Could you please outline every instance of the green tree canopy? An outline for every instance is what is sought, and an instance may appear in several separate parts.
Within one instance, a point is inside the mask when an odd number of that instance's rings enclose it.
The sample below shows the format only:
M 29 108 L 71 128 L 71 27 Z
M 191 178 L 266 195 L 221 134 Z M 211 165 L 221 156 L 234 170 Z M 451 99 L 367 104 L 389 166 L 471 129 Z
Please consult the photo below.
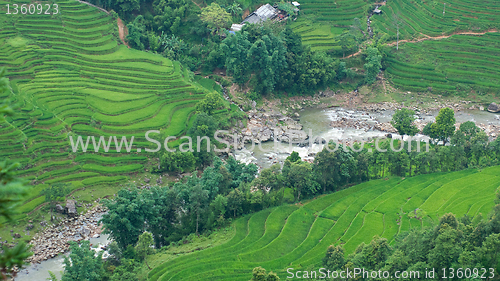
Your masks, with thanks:
M 96 257 L 96 252 L 90 248 L 90 242 L 87 240 L 83 240 L 80 245 L 72 240 L 70 243 L 70 252 L 69 258 L 65 257 L 64 261 L 65 269 L 61 281 L 101 281 L 102 250 Z
M 206 22 L 209 28 L 214 29 L 218 32 L 222 28 L 226 28 L 230 26 L 231 22 L 231 14 L 226 11 L 215 2 L 212 2 L 210 5 L 202 9 L 200 17 L 203 22 Z
M 416 119 L 414 115 L 416 115 L 414 111 L 406 108 L 402 108 L 402 109 L 396 111 L 392 117 L 392 119 L 391 123 L 398 132 L 402 137 L 405 135 L 413 136 L 418 132 L 418 128 L 413 124 Z
M 366 63 L 364 64 L 365 74 L 365 82 L 369 85 L 374 83 L 378 74 L 379 74 L 380 70 L 382 67 L 381 63 L 382 59 L 382 57 L 380 54 L 378 49 L 373 47 L 369 47 L 367 48 L 367 52 Z
M 301 158 L 298 153 L 299 152 L 293 151 L 290 156 L 289 156 L 285 159 L 288 160 L 291 162 L 296 162 L 301 161 Z
M 220 94 L 216 92 L 211 92 L 207 94 L 206 94 L 205 98 L 196 104 L 196 110 L 199 111 L 204 112 L 210 115 L 214 112 L 213 111 L 223 106 L 223 103 L 222 98 Z
M 436 118 L 436 122 L 431 125 L 432 131 L 436 138 L 443 142 L 443 144 L 446 144 L 447 140 L 454 134 L 455 130 L 455 126 L 456 120 L 454 116 L 454 111 L 449 108 L 442 108 Z

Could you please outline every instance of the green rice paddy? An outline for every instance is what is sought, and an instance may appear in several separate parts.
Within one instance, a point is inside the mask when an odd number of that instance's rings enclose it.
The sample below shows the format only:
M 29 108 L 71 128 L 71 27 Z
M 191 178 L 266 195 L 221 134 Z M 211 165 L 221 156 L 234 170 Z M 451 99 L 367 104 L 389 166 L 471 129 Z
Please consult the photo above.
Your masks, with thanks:
M 109 15 L 94 8 L 76 1 L 55 1 L 59 6 L 60 13 L 56 15 L 34 14 L 0 15 L 0 66 L 7 69 L 13 91 L 12 95 L 0 98 L 9 99 L 16 108 L 16 114 L 0 125 L 0 159 L 7 158 L 20 161 L 22 165 L 19 175 L 30 181 L 35 186 L 25 206 L 20 208 L 25 212 L 29 212 L 44 200 L 39 194 L 44 187 L 59 182 L 71 182 L 74 188 L 127 181 L 126 175 L 143 171 L 147 160 L 147 155 L 136 153 L 136 147 L 147 143 L 144 138 L 145 132 L 150 129 L 160 130 L 163 135 L 179 135 L 186 132 L 194 112 L 194 106 L 208 91 L 212 91 L 217 87 L 206 88 L 191 79 L 184 67 L 161 56 L 128 48 L 119 41 L 116 20 Z M 112 135 L 120 136 L 135 137 L 132 153 L 94 152 L 91 142 L 89 149 L 92 153 L 72 153 L 69 135 L 75 136 L 105 136 L 106 140 Z
M 417 43 L 409 43 L 401 45 L 398 52 L 395 47 L 391 47 L 387 61 L 386 76 L 391 78 L 395 87 L 413 91 L 429 91 L 446 94 L 455 93 L 469 94 L 474 93 L 482 94 L 489 93 L 498 94 L 500 90 L 500 33 L 488 33 L 480 36 L 462 35 L 455 35 L 449 38 L 440 40 L 430 40 Z
M 372 18 L 374 30 L 378 30 L 389 34 L 392 39 L 396 40 L 396 29 L 393 14 L 397 15 L 403 23 L 400 27 L 400 39 L 407 39 L 420 37 L 424 34 L 428 36 L 434 36 L 445 35 L 461 31 L 481 31 L 491 29 L 500 29 L 500 2 L 493 0 L 465 0 L 435 1 L 426 1 L 420 0 L 409 2 L 401 0 L 389 0 L 385 6 L 381 6 L 382 14 L 374 16 Z
M 238 219 L 233 224 L 236 229 L 235 236 L 225 244 L 183 256 L 164 263 L 153 269 L 148 276 L 149 280 L 249 280 L 253 267 L 260 266 L 278 273 L 282 279 L 286 279 L 286 268 L 303 269 L 313 265 L 319 266 L 329 245 L 343 245 L 348 253 L 352 253 L 361 242 L 368 243 L 376 235 L 393 240 L 397 234 L 413 228 L 420 228 L 437 223 L 439 217 L 451 211 L 458 216 L 486 215 L 494 205 L 495 194 L 500 186 L 500 167 L 496 166 L 482 170 L 466 170 L 458 172 L 431 174 L 408 178 L 391 178 L 366 182 L 335 193 L 323 196 L 300 204 L 286 205 L 264 210 Z

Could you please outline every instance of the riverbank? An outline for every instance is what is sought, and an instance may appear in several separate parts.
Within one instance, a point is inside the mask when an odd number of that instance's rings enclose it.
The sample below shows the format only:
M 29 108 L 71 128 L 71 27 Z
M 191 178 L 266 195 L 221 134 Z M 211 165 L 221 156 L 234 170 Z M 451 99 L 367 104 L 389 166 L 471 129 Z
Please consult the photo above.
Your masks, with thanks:
M 253 162 L 261 168 L 265 168 L 277 163 L 283 163 L 287 156 L 293 151 L 297 151 L 304 161 L 313 161 L 316 153 L 322 148 L 318 138 L 339 141 L 346 144 L 361 140 L 370 141 L 375 138 L 400 137 L 390 122 L 395 111 L 404 107 L 414 110 L 417 118 L 415 124 L 421 132 L 427 123 L 435 121 L 435 117 L 441 108 L 448 107 L 454 110 L 458 128 L 462 122 L 473 121 L 479 127 L 492 139 L 500 135 L 500 115 L 487 112 L 481 103 L 465 100 L 436 98 L 408 92 L 406 100 L 396 101 L 369 102 L 369 94 L 355 91 L 345 93 L 329 91 L 321 91 L 313 96 L 299 96 L 282 99 L 264 100 L 254 109 L 247 112 L 248 118 L 247 126 L 237 133 L 239 142 L 247 135 L 247 141 L 245 145 L 238 143 L 238 149 L 232 151 L 238 160 L 247 163 Z M 278 151 L 275 151 L 273 134 L 264 132 L 272 132 L 281 120 L 294 120 L 293 130 L 298 129 L 303 133 L 293 133 L 300 139 L 294 139 L 293 145 L 280 145 Z M 309 131 L 310 129 L 314 138 L 310 141 Z M 251 140 L 260 147 L 252 147 Z M 281 128 L 287 128 L 288 124 L 282 124 Z M 289 143 L 276 138 L 280 142 Z M 259 139 L 263 134 L 265 138 Z M 427 138 L 420 134 L 419 137 Z
M 68 251 L 70 241 L 75 241 L 88 240 L 91 238 L 98 238 L 103 230 L 99 221 L 105 212 L 105 208 L 101 205 L 97 205 L 86 213 L 75 217 L 65 219 L 56 225 L 51 225 L 34 235 L 29 244 L 32 245 L 31 251 L 34 253 L 27 261 L 31 263 L 39 263 L 42 261 L 55 257 Z

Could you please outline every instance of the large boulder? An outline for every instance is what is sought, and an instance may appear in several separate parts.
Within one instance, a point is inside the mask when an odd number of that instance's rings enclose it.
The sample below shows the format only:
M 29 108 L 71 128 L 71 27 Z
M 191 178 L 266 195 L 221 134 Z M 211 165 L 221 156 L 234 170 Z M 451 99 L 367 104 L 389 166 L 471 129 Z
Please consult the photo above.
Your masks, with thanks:
M 76 216 L 77 214 L 76 206 L 75 205 L 75 200 L 67 200 L 66 203 L 65 210 L 66 208 L 66 213 L 71 216 Z
M 55 208 L 56 210 L 56 212 L 61 213 L 65 212 L 64 211 L 64 208 L 59 204 L 57 204 Z
M 488 111 L 494 113 L 499 113 L 500 111 L 500 107 L 499 105 L 495 103 L 491 103 L 488 108 Z

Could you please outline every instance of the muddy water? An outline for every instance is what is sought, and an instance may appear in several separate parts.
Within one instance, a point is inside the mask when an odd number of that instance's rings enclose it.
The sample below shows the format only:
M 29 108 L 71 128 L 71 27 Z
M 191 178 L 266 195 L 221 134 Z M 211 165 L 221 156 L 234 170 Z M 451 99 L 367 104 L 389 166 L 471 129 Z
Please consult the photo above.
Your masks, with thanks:
M 47 280 L 47 278 L 50 278 L 48 271 L 50 271 L 56 275 L 59 281 L 64 270 L 64 257 L 69 255 L 69 252 L 65 254 L 57 256 L 57 257 L 43 261 L 39 264 L 33 264 L 24 269 L 25 270 L 20 271 L 14 281 L 38 281 Z M 108 234 L 101 234 L 99 238 L 90 238 L 90 242 L 93 246 L 93 247 L 97 246 L 101 247 L 108 244 L 110 242 Z
M 390 122 L 394 111 L 389 110 L 378 113 L 374 113 L 340 108 L 321 109 L 313 108 L 309 108 L 301 111 L 300 123 L 303 125 L 303 130 L 307 133 L 312 132 L 313 139 L 319 136 L 327 140 L 332 140 L 344 142 L 350 142 L 356 140 L 362 140 L 367 141 L 374 138 L 385 136 L 388 133 L 371 128 L 335 128 L 330 125 L 331 122 L 342 118 L 363 121 L 371 125 L 378 123 Z M 277 144 L 277 150 L 274 149 L 275 143 L 271 142 L 266 142 L 259 146 L 257 145 L 252 149 L 251 144 L 245 145 L 245 149 L 234 152 L 236 159 L 246 163 L 255 163 L 261 168 L 267 168 L 274 164 L 278 163 L 282 164 L 292 151 L 297 151 L 303 160 L 312 160 L 314 153 L 321 151 L 324 145 L 314 144 L 310 147 L 300 147 L 296 145 L 291 146 L 285 143 Z M 465 110 L 456 113 L 455 116 L 458 123 L 462 123 L 468 121 L 472 121 L 478 124 L 495 124 L 500 125 L 499 115 L 477 110 Z M 417 115 L 418 119 L 425 122 L 435 121 L 438 111 L 431 111 L 427 114 Z

